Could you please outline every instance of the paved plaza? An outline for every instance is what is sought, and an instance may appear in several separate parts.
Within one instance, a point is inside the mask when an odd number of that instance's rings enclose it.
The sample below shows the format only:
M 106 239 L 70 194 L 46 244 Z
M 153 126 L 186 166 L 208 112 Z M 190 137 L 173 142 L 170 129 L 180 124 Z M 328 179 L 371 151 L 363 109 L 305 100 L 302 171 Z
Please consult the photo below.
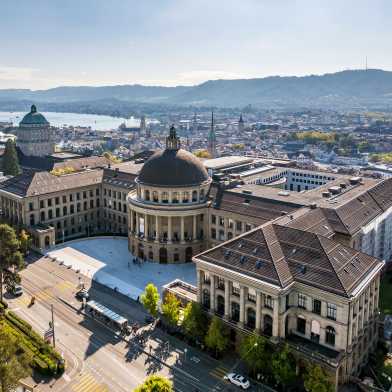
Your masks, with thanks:
M 180 279 L 196 286 L 196 271 L 194 263 L 174 264 L 162 264 L 147 262 L 137 263 L 133 263 L 133 256 L 128 250 L 127 238 L 115 237 L 100 237 L 98 238 L 91 238 L 73 241 L 60 245 L 53 249 L 47 252 L 48 256 L 61 262 L 75 270 L 79 270 L 81 274 L 85 275 L 102 284 L 112 288 L 117 287 L 118 291 L 136 300 L 143 291 L 146 284 L 152 282 L 157 286 L 160 292 L 162 292 L 162 286 L 176 279 Z

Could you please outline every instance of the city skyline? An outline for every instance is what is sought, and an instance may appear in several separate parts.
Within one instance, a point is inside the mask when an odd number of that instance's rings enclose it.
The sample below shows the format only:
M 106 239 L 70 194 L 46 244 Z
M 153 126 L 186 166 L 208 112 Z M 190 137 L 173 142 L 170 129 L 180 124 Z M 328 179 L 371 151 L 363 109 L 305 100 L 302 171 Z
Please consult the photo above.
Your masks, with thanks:
M 385 0 L 365 1 L 330 2 L 327 6 L 320 1 L 271 2 L 249 0 L 238 2 L 179 1 L 175 0 L 143 3 L 116 1 L 109 4 L 102 1 L 87 1 L 80 4 L 72 0 L 65 4 L 55 1 L 39 0 L 33 3 L 26 1 L 18 2 L 18 7 L 10 1 L 5 1 L 2 10 L 4 23 L 0 27 L 0 32 L 4 39 L 0 64 L 0 88 L 20 88 L 43 89 L 67 85 L 99 85 L 138 84 L 171 86 L 198 84 L 211 79 L 255 78 L 276 75 L 295 75 L 322 74 L 348 69 L 360 69 L 366 67 L 366 57 L 369 68 L 392 69 L 392 60 L 384 55 L 392 49 L 387 37 L 392 33 L 388 21 L 392 5 Z M 15 20 L 20 22 L 15 29 Z

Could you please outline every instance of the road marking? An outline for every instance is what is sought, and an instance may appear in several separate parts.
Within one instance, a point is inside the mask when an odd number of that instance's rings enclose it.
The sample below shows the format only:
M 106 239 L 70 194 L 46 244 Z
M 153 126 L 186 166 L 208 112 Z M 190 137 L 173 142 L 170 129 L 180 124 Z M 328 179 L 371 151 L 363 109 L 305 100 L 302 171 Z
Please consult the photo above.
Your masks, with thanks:
M 42 301 L 45 302 L 45 301 L 50 299 L 54 299 L 54 296 L 50 293 L 50 289 L 46 289 L 37 292 L 33 294 L 37 299 Z
M 109 390 L 107 386 L 96 381 L 96 380 L 91 374 L 87 373 L 86 373 L 82 375 L 80 379 L 76 385 L 72 386 L 72 390 L 75 392 L 109 392 Z
M 26 305 L 30 304 L 31 298 L 29 298 L 25 295 L 22 295 L 24 296 L 18 298 L 15 302 L 20 305 L 22 306 L 26 306 Z
M 218 366 L 209 373 L 211 375 L 216 378 L 221 379 L 228 373 L 229 369 L 226 368 L 221 366 Z M 225 381 L 227 382 L 226 379 Z
M 63 281 L 57 285 L 57 289 L 61 291 L 66 291 L 70 289 L 74 289 L 77 287 L 71 282 L 67 281 Z

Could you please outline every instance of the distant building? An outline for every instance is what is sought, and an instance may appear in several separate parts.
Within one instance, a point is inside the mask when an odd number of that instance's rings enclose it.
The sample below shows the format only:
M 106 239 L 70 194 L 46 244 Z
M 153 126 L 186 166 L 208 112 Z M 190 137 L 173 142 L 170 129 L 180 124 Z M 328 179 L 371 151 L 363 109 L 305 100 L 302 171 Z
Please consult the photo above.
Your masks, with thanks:
M 216 145 L 216 136 L 214 126 L 214 119 L 213 114 L 212 112 L 211 119 L 211 126 L 210 131 L 208 137 L 208 152 L 211 158 L 215 158 L 217 156 Z
M 147 131 L 146 120 L 144 115 L 141 116 L 140 125 L 140 132 L 141 136 L 147 136 Z
M 242 115 L 242 114 L 241 112 L 240 118 L 238 124 L 238 130 L 240 133 L 244 131 L 245 125 Z
M 20 123 L 16 132 L 17 140 L 17 145 L 21 151 L 25 156 L 40 157 L 45 157 L 54 153 L 55 149 L 55 144 L 53 138 L 53 133 L 50 124 L 42 114 L 38 112 L 36 106 L 32 104 L 30 112 L 26 114 Z

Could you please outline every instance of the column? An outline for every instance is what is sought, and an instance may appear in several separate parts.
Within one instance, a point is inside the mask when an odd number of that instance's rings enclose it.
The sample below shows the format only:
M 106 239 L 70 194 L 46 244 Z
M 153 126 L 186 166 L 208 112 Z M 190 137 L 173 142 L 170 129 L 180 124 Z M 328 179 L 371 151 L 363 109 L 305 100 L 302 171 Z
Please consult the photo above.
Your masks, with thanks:
M 347 328 L 348 338 L 348 345 L 347 350 L 350 346 L 350 350 L 349 350 L 351 353 L 352 339 L 352 328 L 353 324 L 352 313 L 353 302 L 351 302 L 350 304 L 349 302 L 348 320 L 349 320 Z
M 227 279 L 225 279 L 225 306 L 224 317 L 228 320 L 230 317 L 230 281 Z
M 168 242 L 171 243 L 172 241 L 172 218 L 170 215 L 168 218 Z
M 196 241 L 197 239 L 197 215 L 194 215 L 193 218 L 193 241 Z
M 210 306 L 211 312 L 215 313 L 215 277 L 213 274 L 210 278 Z
M 202 295 L 203 277 L 203 272 L 202 270 L 198 270 L 197 273 L 197 301 L 200 305 L 202 302 Z
M 246 287 L 241 285 L 240 288 L 240 322 L 241 326 L 243 326 L 245 322 L 245 293 Z
M 148 238 L 149 233 L 148 232 L 148 215 L 146 214 L 144 214 L 144 234 L 145 238 Z
M 157 214 L 155 217 L 155 229 L 156 233 L 155 242 L 159 242 L 160 229 L 159 224 L 159 217 Z
M 261 315 L 262 297 L 262 293 L 258 291 L 256 293 L 256 331 L 260 331 L 261 329 Z
M 273 327 L 272 336 L 274 337 L 278 337 L 279 335 L 279 298 L 274 298 L 273 303 Z
M 139 215 L 137 211 L 136 213 L 136 234 L 138 237 L 139 233 Z
M 184 243 L 185 241 L 184 224 L 184 218 L 185 217 L 181 216 L 181 222 L 180 237 L 181 243 Z
M 133 221 L 134 215 L 134 211 L 132 210 L 130 210 L 130 230 L 132 234 L 134 230 L 134 219 Z

